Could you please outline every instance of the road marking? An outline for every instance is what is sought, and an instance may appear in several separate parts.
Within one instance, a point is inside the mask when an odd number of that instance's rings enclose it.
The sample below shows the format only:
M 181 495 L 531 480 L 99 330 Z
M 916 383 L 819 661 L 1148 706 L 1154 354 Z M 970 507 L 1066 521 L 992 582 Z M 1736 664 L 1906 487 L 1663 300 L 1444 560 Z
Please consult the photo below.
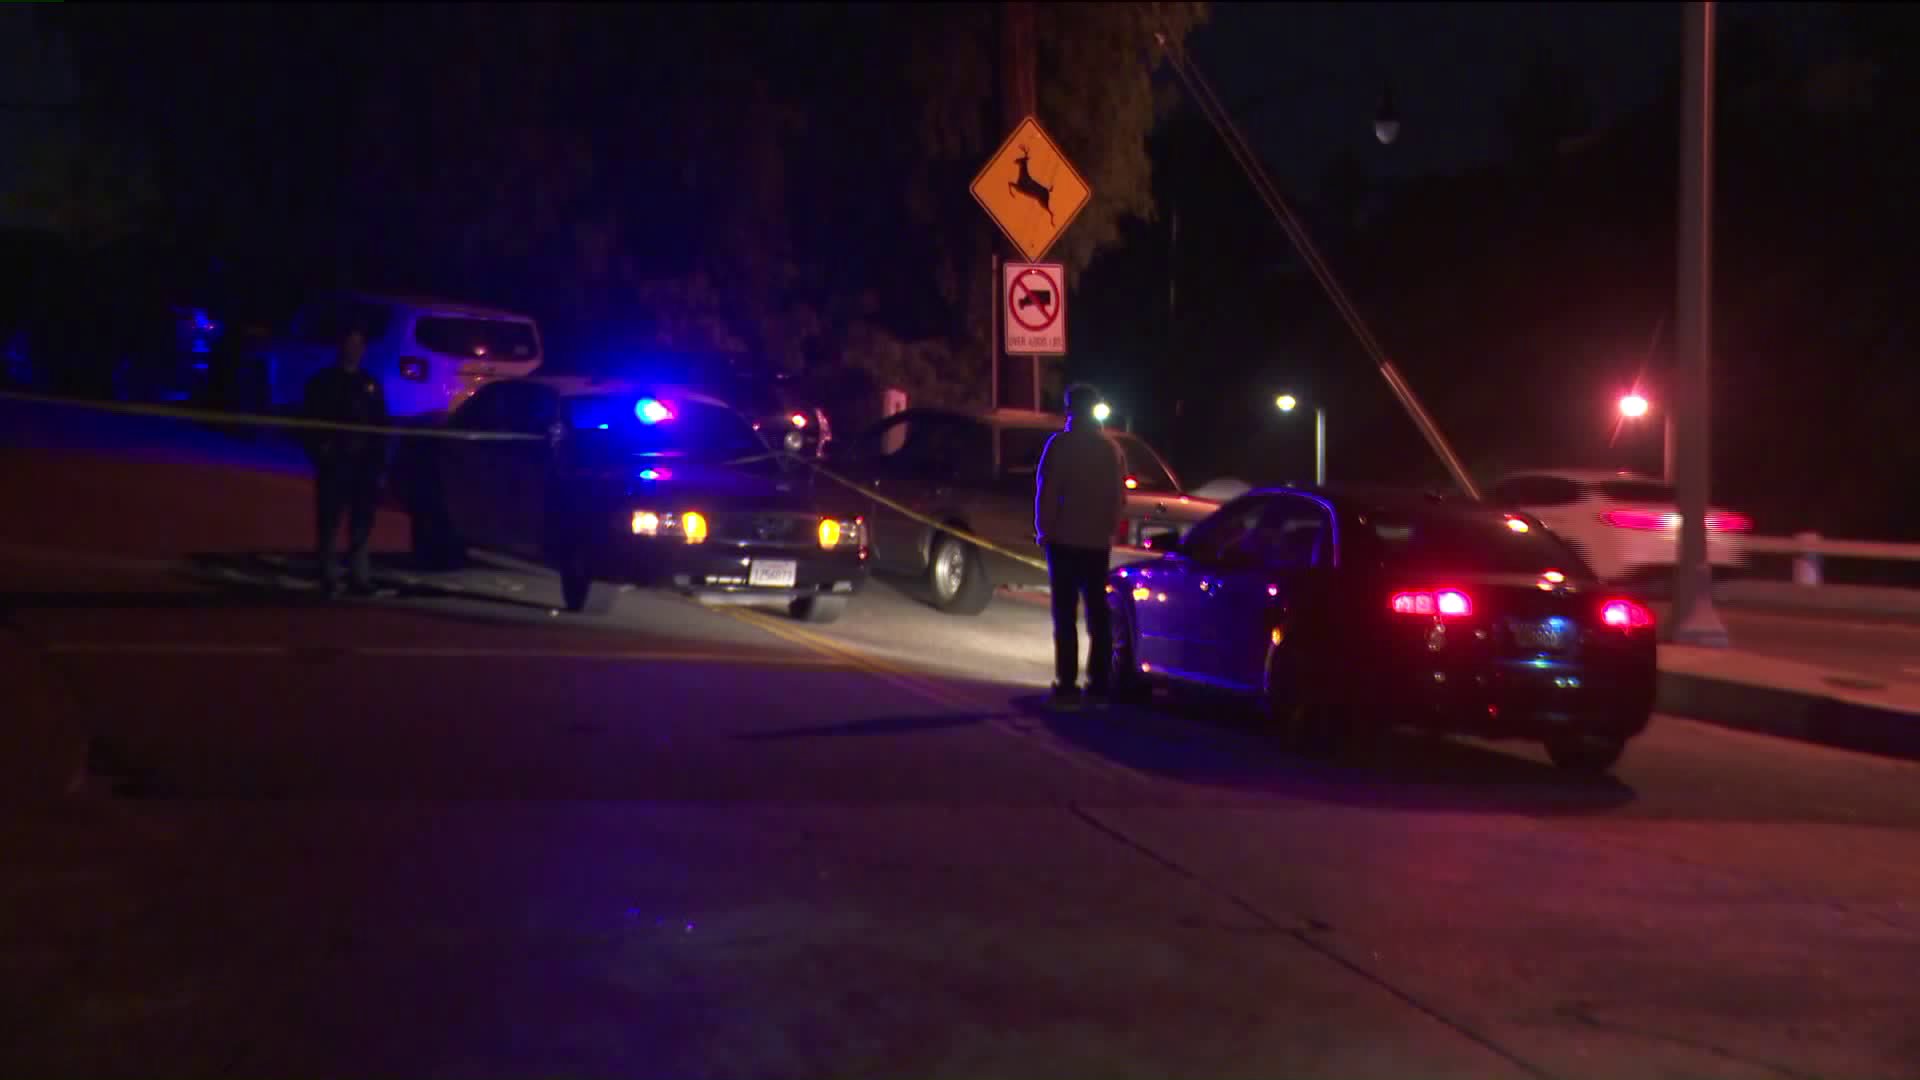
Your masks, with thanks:
M 839 658 L 818 653 L 795 654 L 669 650 L 620 650 L 462 647 L 346 646 L 337 648 L 338 655 L 401 658 L 483 659 L 560 659 L 668 663 L 708 663 L 844 669 L 857 667 Z M 288 657 L 313 653 L 316 649 L 335 650 L 330 646 L 255 645 L 232 643 L 114 643 L 62 642 L 47 645 L 45 651 L 51 654 L 80 655 L 216 656 Z
M 968 699 L 912 671 L 819 634 L 793 626 L 749 609 L 725 608 L 724 613 L 781 638 L 826 655 L 843 658 L 849 664 L 912 695 L 941 706 L 969 712 L 988 712 L 985 722 L 989 728 L 1036 747 L 1080 769 L 1152 785 L 1152 776 L 1121 763 L 1110 761 L 1063 746 L 1034 724 L 1024 728 L 994 713 L 1000 710 L 998 704 Z

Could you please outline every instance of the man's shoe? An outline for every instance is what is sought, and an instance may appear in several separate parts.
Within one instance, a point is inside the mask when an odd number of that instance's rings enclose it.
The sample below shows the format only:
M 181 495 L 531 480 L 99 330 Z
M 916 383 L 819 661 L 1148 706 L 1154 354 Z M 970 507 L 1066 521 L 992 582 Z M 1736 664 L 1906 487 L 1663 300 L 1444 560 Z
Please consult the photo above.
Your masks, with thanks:
M 1079 688 L 1070 686 L 1064 687 L 1057 684 L 1053 688 L 1048 703 L 1049 708 L 1059 711 L 1071 711 L 1076 710 L 1081 706 L 1082 698 Z

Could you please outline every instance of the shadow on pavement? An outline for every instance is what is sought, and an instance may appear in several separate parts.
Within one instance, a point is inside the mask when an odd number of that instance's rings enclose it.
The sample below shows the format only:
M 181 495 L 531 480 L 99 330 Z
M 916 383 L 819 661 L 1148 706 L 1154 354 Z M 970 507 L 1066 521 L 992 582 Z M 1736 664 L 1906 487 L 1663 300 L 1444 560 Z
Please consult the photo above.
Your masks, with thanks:
M 1139 771 L 1189 783 L 1243 792 L 1313 800 L 1338 805 L 1402 810 L 1571 815 L 1599 813 L 1628 805 L 1638 797 L 1633 788 L 1616 777 L 1571 775 L 1550 765 L 1454 739 L 1395 731 L 1329 760 L 1291 754 L 1255 722 L 1237 718 L 1202 717 L 1193 707 L 1183 712 L 1162 701 L 1153 706 L 1053 712 L 1042 694 L 1013 699 L 1014 708 L 1040 719 L 1059 739 Z
M 927 731 L 944 730 L 977 725 L 989 720 L 989 713 L 952 715 L 880 717 L 827 725 L 818 725 L 732 735 L 735 740 L 745 742 L 765 742 L 812 738 L 890 736 L 910 735 Z

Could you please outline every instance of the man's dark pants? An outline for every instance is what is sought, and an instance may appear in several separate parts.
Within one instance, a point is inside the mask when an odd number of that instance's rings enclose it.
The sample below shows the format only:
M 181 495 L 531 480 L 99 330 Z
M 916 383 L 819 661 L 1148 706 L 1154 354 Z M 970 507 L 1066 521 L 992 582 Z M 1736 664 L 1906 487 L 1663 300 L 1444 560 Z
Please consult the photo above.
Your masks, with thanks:
M 376 511 L 379 473 L 378 464 L 344 459 L 319 461 L 315 470 L 317 556 L 322 582 L 330 586 L 338 582 L 338 570 L 335 564 L 335 544 L 342 516 L 347 517 L 349 571 L 352 582 L 362 588 L 370 584 L 370 559 L 368 549 Z
M 1046 548 L 1056 659 L 1056 683 L 1061 690 L 1071 690 L 1077 685 L 1078 667 L 1076 621 L 1078 604 L 1084 600 L 1090 648 L 1088 663 L 1089 691 L 1104 695 L 1110 688 L 1112 645 L 1111 619 L 1105 592 L 1105 581 L 1110 559 L 1109 548 L 1085 548 L 1049 543 Z

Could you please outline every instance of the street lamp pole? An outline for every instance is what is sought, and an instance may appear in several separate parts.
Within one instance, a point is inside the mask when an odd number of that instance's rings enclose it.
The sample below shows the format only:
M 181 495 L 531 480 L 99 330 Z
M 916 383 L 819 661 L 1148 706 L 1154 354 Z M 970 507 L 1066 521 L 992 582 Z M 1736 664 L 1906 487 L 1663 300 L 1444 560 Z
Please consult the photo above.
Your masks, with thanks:
M 1679 377 L 1669 412 L 1684 410 L 1685 422 L 1675 424 L 1674 476 L 1681 521 L 1669 638 L 1676 643 L 1724 648 L 1729 644 L 1727 631 L 1713 608 L 1705 522 L 1710 487 L 1709 386 L 1711 331 L 1711 218 L 1712 214 L 1716 13 L 1714 2 L 1686 3 L 1678 263 L 1677 336 Z
M 1324 487 L 1326 483 L 1326 410 L 1322 407 L 1315 407 L 1315 482 L 1317 487 Z

